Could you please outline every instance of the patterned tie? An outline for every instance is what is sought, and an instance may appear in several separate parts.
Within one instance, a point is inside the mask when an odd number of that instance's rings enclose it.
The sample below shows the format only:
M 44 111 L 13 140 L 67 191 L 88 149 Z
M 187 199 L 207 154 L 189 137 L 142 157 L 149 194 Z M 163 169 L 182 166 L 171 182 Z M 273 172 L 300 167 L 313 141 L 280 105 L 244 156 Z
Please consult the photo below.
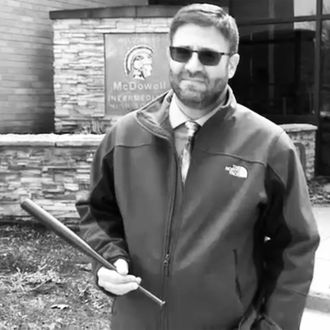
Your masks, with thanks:
M 185 183 L 185 182 L 190 164 L 191 160 L 191 155 L 192 147 L 194 136 L 197 131 L 198 130 L 200 125 L 193 121 L 186 121 L 185 125 L 188 131 L 187 140 L 183 149 L 181 156 L 181 168 L 182 182 Z

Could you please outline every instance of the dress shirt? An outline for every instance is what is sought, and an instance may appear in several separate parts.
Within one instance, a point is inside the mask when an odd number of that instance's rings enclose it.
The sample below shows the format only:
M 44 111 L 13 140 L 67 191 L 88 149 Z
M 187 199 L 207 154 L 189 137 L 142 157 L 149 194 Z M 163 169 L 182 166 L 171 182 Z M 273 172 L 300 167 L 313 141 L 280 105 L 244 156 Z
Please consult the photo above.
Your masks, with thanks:
M 169 118 L 170 124 L 174 132 L 175 145 L 177 153 L 180 156 L 188 137 L 188 133 L 187 129 L 184 124 L 187 121 L 194 121 L 202 127 L 208 119 L 212 117 L 222 106 L 221 104 L 211 111 L 199 118 L 193 119 L 189 117 L 178 107 L 177 97 L 174 93 L 171 101 L 169 109 Z

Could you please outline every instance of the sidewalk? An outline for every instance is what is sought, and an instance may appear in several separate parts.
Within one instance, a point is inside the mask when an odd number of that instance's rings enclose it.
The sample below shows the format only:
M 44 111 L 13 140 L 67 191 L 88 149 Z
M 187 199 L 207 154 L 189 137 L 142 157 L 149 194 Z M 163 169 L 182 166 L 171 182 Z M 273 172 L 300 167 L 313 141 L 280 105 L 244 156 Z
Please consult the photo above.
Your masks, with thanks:
M 314 276 L 311 286 L 309 296 L 307 302 L 307 308 L 313 309 L 330 314 L 330 206 L 326 207 L 322 206 L 314 206 L 313 211 L 315 215 L 321 239 L 320 244 L 316 253 Z

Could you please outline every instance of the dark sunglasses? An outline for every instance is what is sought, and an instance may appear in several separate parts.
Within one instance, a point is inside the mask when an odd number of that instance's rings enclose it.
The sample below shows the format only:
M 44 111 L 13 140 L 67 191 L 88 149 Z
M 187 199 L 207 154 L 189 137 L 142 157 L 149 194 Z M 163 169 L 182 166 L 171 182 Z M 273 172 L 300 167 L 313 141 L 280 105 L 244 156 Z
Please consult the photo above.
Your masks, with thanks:
M 228 55 L 229 57 L 233 53 L 218 52 L 207 49 L 195 50 L 189 49 L 191 48 L 179 47 L 175 47 L 171 46 L 169 47 L 170 53 L 170 55 L 173 60 L 179 62 L 184 63 L 188 62 L 194 52 L 198 54 L 198 58 L 201 64 L 205 65 L 206 66 L 214 66 L 218 65 L 223 55 Z

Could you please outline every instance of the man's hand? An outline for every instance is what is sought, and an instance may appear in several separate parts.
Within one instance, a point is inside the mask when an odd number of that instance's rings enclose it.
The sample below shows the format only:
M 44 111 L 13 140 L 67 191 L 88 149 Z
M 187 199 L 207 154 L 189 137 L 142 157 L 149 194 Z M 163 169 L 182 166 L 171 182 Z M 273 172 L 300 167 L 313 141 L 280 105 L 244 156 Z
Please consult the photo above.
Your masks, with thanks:
M 123 295 L 133 290 L 136 290 L 141 282 L 141 278 L 132 275 L 128 275 L 128 266 L 127 262 L 123 259 L 118 259 L 114 264 L 117 270 L 117 271 L 106 269 L 108 268 L 102 267 L 99 269 L 97 274 L 98 278 L 98 285 L 113 294 L 118 295 Z

